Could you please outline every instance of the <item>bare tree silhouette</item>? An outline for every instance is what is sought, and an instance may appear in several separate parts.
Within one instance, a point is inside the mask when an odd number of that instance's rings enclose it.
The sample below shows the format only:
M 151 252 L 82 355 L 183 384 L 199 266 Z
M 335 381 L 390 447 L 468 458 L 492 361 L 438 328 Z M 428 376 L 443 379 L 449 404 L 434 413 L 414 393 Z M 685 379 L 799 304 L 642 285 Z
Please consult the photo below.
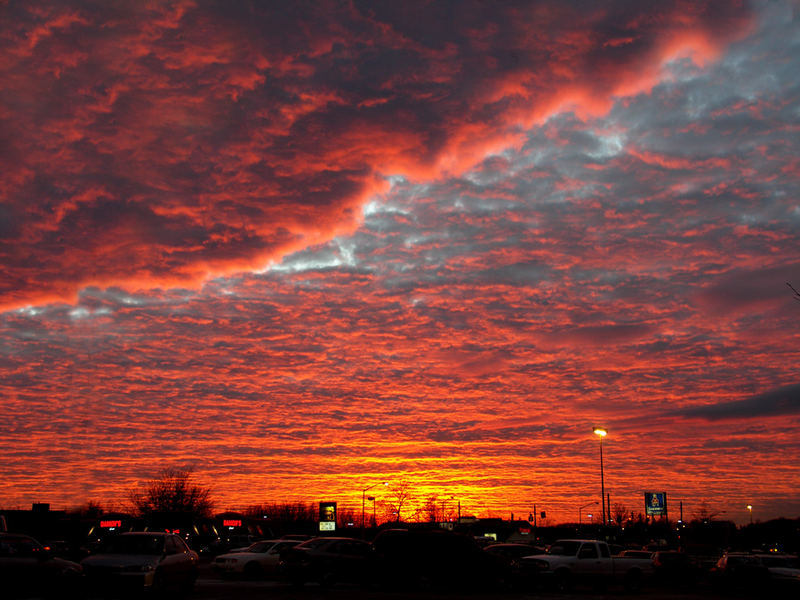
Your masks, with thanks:
M 158 477 L 146 483 L 143 490 L 135 489 L 130 492 L 129 497 L 136 511 L 143 516 L 148 516 L 159 513 L 167 513 L 180 514 L 197 518 L 211 517 L 213 502 L 210 498 L 210 489 L 193 483 L 191 469 L 167 468 L 160 472 Z
M 401 522 L 401 512 L 403 508 L 411 499 L 411 486 L 407 481 L 402 481 L 391 485 L 391 491 L 386 500 L 382 501 L 382 507 L 385 513 L 387 521 Z

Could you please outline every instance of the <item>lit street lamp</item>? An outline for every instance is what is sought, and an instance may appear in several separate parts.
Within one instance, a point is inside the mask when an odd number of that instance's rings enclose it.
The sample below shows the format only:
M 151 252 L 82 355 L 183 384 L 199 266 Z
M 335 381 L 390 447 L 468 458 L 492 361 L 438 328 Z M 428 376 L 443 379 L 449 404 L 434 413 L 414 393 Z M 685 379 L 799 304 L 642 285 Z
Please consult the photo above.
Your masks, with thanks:
M 752 526 L 753 522 L 753 518 L 752 514 L 753 506 L 750 504 L 749 503 L 746 507 L 748 510 L 750 514 L 750 523 Z
M 366 492 L 371 489 L 380 485 L 388 486 L 390 484 L 387 482 L 382 482 L 367 487 L 362 490 L 362 522 L 361 526 L 362 532 L 362 538 L 366 537 L 365 536 L 365 512 Z
M 583 524 L 582 523 L 582 510 L 587 507 L 595 505 L 599 504 L 598 503 L 597 501 L 593 501 L 579 507 L 579 525 Z
M 605 500 L 604 479 L 603 454 L 603 439 L 608 433 L 607 428 L 595 426 L 593 429 L 593 433 L 599 436 L 600 440 L 600 459 L 601 481 L 601 499 L 603 520 L 603 524 L 607 525 Z

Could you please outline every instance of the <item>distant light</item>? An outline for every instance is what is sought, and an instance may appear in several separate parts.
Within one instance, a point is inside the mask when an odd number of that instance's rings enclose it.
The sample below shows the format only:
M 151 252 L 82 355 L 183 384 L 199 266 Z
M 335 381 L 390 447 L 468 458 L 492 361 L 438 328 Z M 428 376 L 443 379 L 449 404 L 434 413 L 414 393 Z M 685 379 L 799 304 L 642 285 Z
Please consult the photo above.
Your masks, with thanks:
M 608 432 L 609 431 L 605 428 L 603 427 L 599 427 L 595 426 L 597 427 L 593 427 L 593 433 L 601 437 L 603 437 L 607 436 Z

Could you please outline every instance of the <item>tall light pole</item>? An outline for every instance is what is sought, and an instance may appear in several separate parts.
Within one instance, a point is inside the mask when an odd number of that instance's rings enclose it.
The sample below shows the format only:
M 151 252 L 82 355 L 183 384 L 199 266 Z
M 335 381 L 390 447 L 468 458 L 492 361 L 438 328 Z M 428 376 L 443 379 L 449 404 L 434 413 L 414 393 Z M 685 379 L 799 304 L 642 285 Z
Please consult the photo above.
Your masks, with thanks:
M 748 510 L 750 514 L 750 523 L 752 526 L 753 522 L 753 518 L 752 514 L 753 506 L 750 504 L 749 503 L 746 507 Z
M 367 487 L 362 490 L 362 522 L 361 526 L 362 532 L 362 540 L 365 536 L 365 512 L 366 492 L 371 489 L 380 485 L 388 486 L 390 484 L 387 482 L 383 482 L 381 483 L 377 483 Z
M 367 500 L 372 501 L 373 505 L 373 509 L 372 528 L 376 527 L 376 497 L 374 496 L 369 496 L 368 495 Z
M 596 426 L 593 429 L 593 433 L 600 437 L 600 460 L 601 482 L 601 498 L 603 521 L 604 526 L 607 525 L 606 514 L 604 482 L 603 450 L 603 439 L 608 433 L 607 428 Z

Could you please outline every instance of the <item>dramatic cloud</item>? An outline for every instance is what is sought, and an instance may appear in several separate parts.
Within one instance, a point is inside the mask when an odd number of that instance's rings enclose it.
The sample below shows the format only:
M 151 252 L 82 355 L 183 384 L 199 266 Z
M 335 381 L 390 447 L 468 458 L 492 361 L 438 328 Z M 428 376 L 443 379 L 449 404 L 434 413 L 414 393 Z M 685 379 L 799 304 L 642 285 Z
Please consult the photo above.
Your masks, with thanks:
M 11 308 L 54 299 L 72 300 L 84 285 L 196 285 L 211 275 L 261 268 L 289 252 L 355 229 L 362 204 L 394 175 L 426 179 L 464 171 L 490 151 L 521 143 L 524 128 L 566 108 L 585 116 L 607 113 L 615 97 L 649 90 L 662 79 L 664 63 L 687 55 L 700 66 L 718 57 L 724 47 L 751 27 L 751 14 L 738 4 L 665 2 L 649 9 L 628 2 L 597 7 L 556 2 L 411 4 L 330 2 L 248 4 L 179 2 L 167 4 L 76 2 L 64 4 L 7 3 L 2 7 L 0 121 L 0 152 L 4 165 L 0 194 L 2 222 L 0 305 Z

